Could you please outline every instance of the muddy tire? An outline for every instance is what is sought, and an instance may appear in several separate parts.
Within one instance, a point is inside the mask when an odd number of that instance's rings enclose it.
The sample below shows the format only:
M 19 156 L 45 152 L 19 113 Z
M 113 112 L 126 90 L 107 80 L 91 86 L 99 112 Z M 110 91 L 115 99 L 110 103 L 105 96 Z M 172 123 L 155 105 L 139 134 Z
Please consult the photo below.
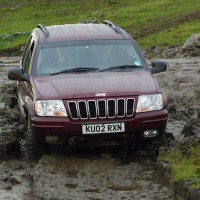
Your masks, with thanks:
M 166 145 L 167 143 L 167 136 L 166 132 L 163 132 L 161 136 L 158 137 L 157 142 L 159 147 L 162 146 Z
M 148 141 L 147 140 L 144 144 L 146 145 L 143 147 L 146 151 L 148 156 L 153 157 L 151 158 L 156 159 L 158 157 L 160 150 L 160 148 L 164 148 L 168 146 L 168 141 L 167 134 L 164 132 L 155 139 Z
M 165 147 L 169 146 L 168 134 L 165 132 L 156 139 L 158 140 L 153 141 L 152 144 L 152 152 L 155 157 L 157 157 L 159 155 L 160 149 L 161 148 L 167 148 Z
M 26 140 L 27 152 L 27 156 L 29 160 L 36 160 L 40 158 L 41 156 L 40 152 L 40 148 L 38 144 L 36 143 L 35 136 L 32 129 L 30 121 L 30 119 L 28 119 L 27 122 L 27 128 L 25 136 L 26 136 Z
M 172 133 L 164 132 L 159 139 L 159 145 L 162 146 L 167 147 L 171 145 L 169 144 L 173 141 L 174 141 L 175 138 L 174 137 Z

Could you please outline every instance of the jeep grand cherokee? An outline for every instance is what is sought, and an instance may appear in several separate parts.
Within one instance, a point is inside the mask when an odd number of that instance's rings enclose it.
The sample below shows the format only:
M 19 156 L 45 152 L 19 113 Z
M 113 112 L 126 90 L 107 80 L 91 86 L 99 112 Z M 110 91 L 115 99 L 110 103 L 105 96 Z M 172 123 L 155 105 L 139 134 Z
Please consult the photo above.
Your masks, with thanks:
M 46 27 L 40 23 L 32 32 L 28 40 L 19 68 L 10 70 L 7 77 L 12 80 L 17 80 L 17 91 L 18 99 L 21 115 L 25 121 L 27 130 L 26 134 L 29 158 L 33 157 L 37 151 L 36 144 L 57 144 L 66 145 L 73 141 L 81 141 L 86 144 L 123 143 L 130 143 L 136 140 L 143 142 L 146 140 L 158 140 L 163 136 L 167 120 L 166 98 L 162 93 L 156 80 L 153 74 L 165 71 L 167 67 L 166 63 L 159 61 L 153 62 L 150 69 L 140 50 L 129 34 L 119 27 L 109 21 L 105 21 L 101 24 L 96 24 L 92 23 L 84 24 L 71 24 L 50 26 Z

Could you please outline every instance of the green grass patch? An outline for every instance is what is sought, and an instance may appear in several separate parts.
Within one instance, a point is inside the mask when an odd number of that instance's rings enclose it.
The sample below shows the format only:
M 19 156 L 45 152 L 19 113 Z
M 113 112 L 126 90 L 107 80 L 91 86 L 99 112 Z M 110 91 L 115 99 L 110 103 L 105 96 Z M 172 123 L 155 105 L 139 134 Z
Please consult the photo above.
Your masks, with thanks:
M 183 181 L 188 181 L 188 180 L 193 182 L 192 185 L 193 188 L 200 188 L 200 145 L 194 146 L 192 144 L 187 148 L 185 145 L 184 150 L 179 150 L 173 150 L 164 153 L 159 156 L 159 161 L 165 162 L 169 162 L 169 167 L 171 171 L 172 175 L 174 181 L 178 182 Z
M 1 51 L 6 50 L 4 51 L 11 49 L 15 49 L 16 47 L 21 48 L 19 47 L 24 46 L 24 44 L 28 37 L 30 33 L 25 34 L 27 35 L 19 35 L 11 39 L 5 40 L 4 41 L 1 37 L 0 40 L 0 47 L 1 47 L 0 49 Z
M 0 51 L 7 50 L 15 48 L 19 49 L 19 45 L 24 45 L 29 35 L 17 38 L 10 41 L 4 41 L 1 36 L 7 34 L 11 34 L 17 32 L 25 32 L 29 33 L 36 27 L 38 23 L 42 23 L 46 25 L 62 24 L 71 23 L 75 23 L 92 19 L 97 19 L 100 23 L 104 20 L 110 20 L 129 32 L 143 48 L 150 47 L 148 46 L 179 45 L 184 43 L 184 42 L 190 34 L 199 32 L 198 28 L 200 23 L 199 20 L 192 20 L 188 17 L 187 21 L 179 21 L 178 19 L 183 16 L 199 11 L 200 4 L 200 0 L 190 0 L 192 1 L 184 0 L 152 0 L 154 1 L 146 0 L 128 0 L 124 1 L 118 0 L 85 0 L 75 1 L 71 0 L 67 1 L 63 0 L 54 1 L 56 0 L 45 1 L 47 0 L 36 1 L 20 0 L 22 1 L 10 0 L 0 0 Z M 177 19 L 177 21 L 171 28 L 166 28 L 167 21 Z M 145 29 L 150 30 L 141 36 L 137 36 L 138 31 L 141 35 Z M 160 29 L 156 31 L 152 34 L 151 31 L 155 27 L 160 27 Z

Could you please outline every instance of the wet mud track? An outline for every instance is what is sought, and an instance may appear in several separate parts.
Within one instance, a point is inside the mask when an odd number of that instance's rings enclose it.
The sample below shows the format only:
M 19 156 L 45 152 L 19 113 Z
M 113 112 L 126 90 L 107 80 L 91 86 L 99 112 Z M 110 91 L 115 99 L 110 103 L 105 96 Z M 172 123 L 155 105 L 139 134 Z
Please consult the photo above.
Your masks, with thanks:
M 108 151 L 96 152 L 79 152 L 73 155 L 52 153 L 44 156 L 37 162 L 30 163 L 24 155 L 17 154 L 18 148 L 15 149 L 11 148 L 11 152 L 15 155 L 12 159 L 10 155 L 5 156 L 1 156 L 0 165 L 0 199 L 18 200 L 29 199 L 55 200 L 68 199 L 112 199 L 157 200 L 173 200 L 180 199 L 175 193 L 168 188 L 162 185 L 159 181 L 163 177 L 158 177 L 156 162 L 148 157 L 140 157 L 140 160 L 134 156 L 127 160 L 122 159 L 120 155 Z M 177 141 L 181 138 L 181 131 L 183 127 L 191 117 L 197 115 L 196 109 L 199 109 L 198 98 L 198 87 L 199 83 L 197 66 L 200 64 L 200 58 L 193 58 L 195 59 L 167 60 L 170 66 L 168 72 L 158 75 L 157 77 L 168 98 L 170 99 L 169 105 L 170 113 L 167 132 L 173 134 Z M 19 122 L 19 118 L 16 107 L 12 108 L 12 98 L 14 94 L 12 90 L 13 83 L 7 80 L 7 70 L 16 66 L 20 58 L 0 58 L 0 82 L 2 87 L 0 97 L 1 114 L 0 117 L 0 136 L 2 140 L 0 147 L 2 150 L 9 136 L 11 143 L 17 139 L 23 147 L 23 135 L 22 137 L 23 128 Z M 185 82 L 191 86 L 187 89 Z M 11 119 L 7 116 L 11 116 Z
M 143 200 L 153 199 L 171 200 L 176 198 L 171 191 L 157 182 L 156 173 L 152 163 L 148 160 L 141 162 L 135 162 L 125 163 L 121 162 L 117 159 L 113 158 L 107 154 L 100 155 L 102 156 L 88 157 L 67 156 L 47 155 L 43 156 L 38 163 L 31 164 L 21 160 L 9 160 L 1 162 L 0 169 L 2 174 L 0 180 L 0 199 L 130 199 Z

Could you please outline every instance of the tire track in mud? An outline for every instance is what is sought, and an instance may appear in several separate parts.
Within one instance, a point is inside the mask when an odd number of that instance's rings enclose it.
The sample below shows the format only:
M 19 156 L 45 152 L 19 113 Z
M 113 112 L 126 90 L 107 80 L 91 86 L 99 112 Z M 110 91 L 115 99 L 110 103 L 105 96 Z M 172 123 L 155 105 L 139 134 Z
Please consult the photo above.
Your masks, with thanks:
M 0 178 L 0 199 L 27 199 L 33 200 L 34 199 L 60 199 L 71 199 L 75 200 L 84 199 L 117 199 L 154 200 L 176 200 L 175 196 L 168 188 L 164 187 L 158 183 L 155 171 L 154 164 L 148 159 L 142 163 L 136 162 L 124 163 L 117 159 L 111 157 L 109 153 L 99 155 L 82 157 L 58 155 L 46 155 L 39 160 L 39 163 L 33 163 L 32 165 L 22 160 L 8 160 L 0 163 L 0 168 L 4 176 Z
M 151 26 L 145 27 L 146 28 L 140 30 L 136 32 L 131 33 L 131 34 L 135 39 L 141 37 L 142 37 L 153 34 L 162 30 L 177 26 L 183 24 L 183 23 L 192 21 L 200 18 L 200 10 L 196 11 L 195 12 L 180 16 L 174 16 L 170 18 L 166 19 L 157 19 Z
M 33 169 L 34 191 L 38 199 L 96 199 L 131 199 L 140 200 L 155 199 L 170 200 L 175 199 L 173 193 L 168 190 L 167 188 L 162 186 L 157 182 L 155 170 L 151 161 L 147 159 L 143 164 L 136 162 L 124 163 L 106 153 L 99 156 L 85 156 L 87 157 L 47 155 L 43 157 Z

